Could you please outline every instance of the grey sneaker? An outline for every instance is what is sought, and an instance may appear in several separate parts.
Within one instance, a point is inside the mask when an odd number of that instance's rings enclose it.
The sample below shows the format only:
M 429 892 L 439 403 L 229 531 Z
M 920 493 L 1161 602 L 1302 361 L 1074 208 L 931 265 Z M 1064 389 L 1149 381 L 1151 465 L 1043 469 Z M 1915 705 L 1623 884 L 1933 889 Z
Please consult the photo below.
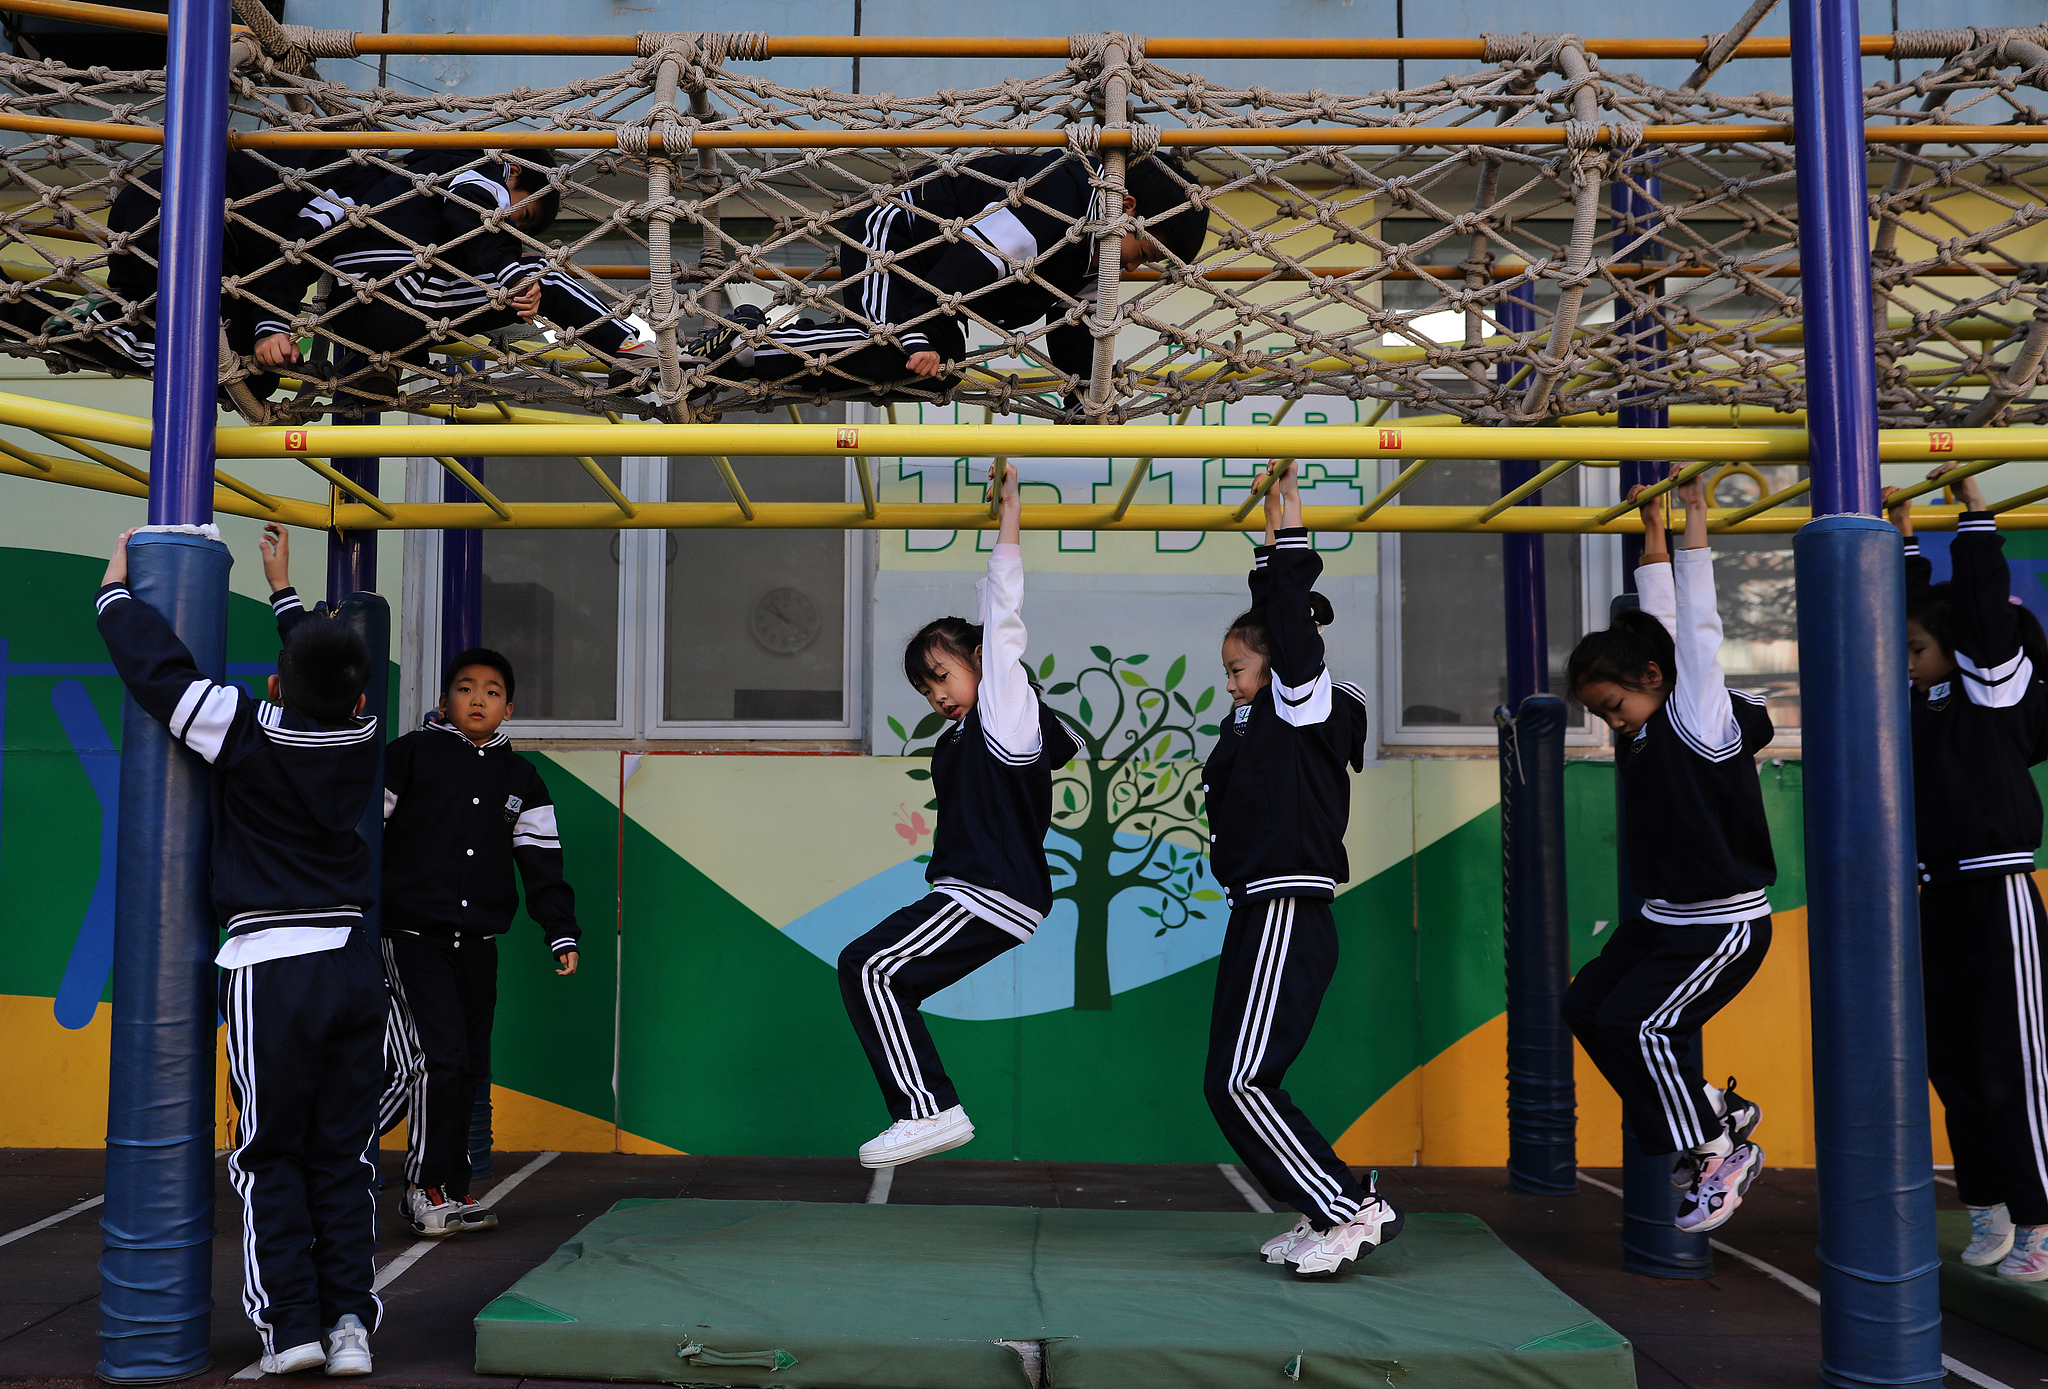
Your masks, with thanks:
M 2013 1248 L 2015 1241 L 2015 1228 L 2005 1205 L 2001 1204 L 1984 1207 L 1967 1207 L 1971 1218 L 1972 1240 L 1960 1256 L 1961 1262 L 1972 1267 L 1987 1267 L 2001 1262 Z
M 345 1314 L 328 1333 L 329 1346 L 325 1360 L 325 1374 L 334 1377 L 364 1376 L 372 1373 L 372 1359 L 368 1342 L 368 1330 L 356 1314 Z

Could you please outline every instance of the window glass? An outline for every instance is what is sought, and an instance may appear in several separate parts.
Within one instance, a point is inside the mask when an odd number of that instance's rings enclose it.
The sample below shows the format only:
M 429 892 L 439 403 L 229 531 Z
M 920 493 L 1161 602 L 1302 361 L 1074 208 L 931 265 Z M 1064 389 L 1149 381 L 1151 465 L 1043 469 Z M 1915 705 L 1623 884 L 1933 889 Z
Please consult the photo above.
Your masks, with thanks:
M 842 721 L 845 717 L 844 671 L 846 555 L 851 533 L 840 530 L 690 530 L 668 531 L 666 558 L 666 630 L 663 714 L 666 721 Z M 840 458 L 773 458 L 731 459 L 746 496 L 760 502 L 843 502 L 847 463 Z M 712 459 L 679 457 L 670 462 L 668 496 L 671 501 L 730 503 L 731 495 Z
M 1453 727 L 1493 728 L 1493 710 L 1507 700 L 1502 543 L 1498 535 L 1404 534 L 1400 542 L 1401 727 L 1408 728 Z M 1564 664 L 1579 636 L 1580 544 L 1577 536 L 1545 536 L 1545 568 L 1551 687 L 1560 690 Z M 1402 492 L 1400 504 L 1480 506 L 1501 496 L 1499 464 L 1493 461 L 1447 461 L 1434 464 Z M 1576 492 L 1569 477 L 1544 493 L 1545 502 L 1566 501 Z
M 1796 596 L 1791 534 L 1712 537 L 1718 609 L 1725 633 L 1720 657 L 1729 687 L 1764 694 L 1774 725 L 1793 729 L 1800 725 Z M 1796 481 L 1799 472 L 1791 467 L 1727 468 L 1713 474 L 1713 505 L 1738 509 Z
M 484 643 L 510 658 L 516 674 L 515 708 L 518 719 L 537 721 L 616 721 L 618 714 L 618 642 L 620 587 L 618 534 L 614 531 L 485 530 L 482 540 L 482 629 Z M 493 458 L 484 460 L 477 479 L 507 502 L 555 502 L 597 490 L 572 458 Z M 598 459 L 615 483 L 620 477 L 618 459 Z

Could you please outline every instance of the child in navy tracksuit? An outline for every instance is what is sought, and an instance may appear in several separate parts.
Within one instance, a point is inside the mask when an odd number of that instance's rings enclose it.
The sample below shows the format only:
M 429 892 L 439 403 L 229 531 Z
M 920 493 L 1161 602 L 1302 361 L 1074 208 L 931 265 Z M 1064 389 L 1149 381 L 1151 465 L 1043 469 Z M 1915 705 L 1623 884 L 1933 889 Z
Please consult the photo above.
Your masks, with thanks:
M 427 349 L 452 337 L 481 334 L 544 316 L 571 343 L 587 346 L 615 365 L 607 389 L 621 389 L 654 369 L 651 354 L 631 352 L 636 333 L 582 283 L 544 263 L 541 252 L 517 233 L 537 236 L 553 223 L 561 199 L 543 170 L 556 164 L 552 151 L 532 150 L 501 161 L 473 151 L 428 151 L 407 157 L 405 169 L 343 196 L 309 202 L 300 212 L 293 237 L 308 244 L 297 265 L 265 282 L 268 302 L 295 307 L 325 263 L 333 269 L 346 305 L 319 330 L 343 349 L 335 370 L 367 396 L 390 396 L 399 388 L 395 367 L 366 367 L 366 356 L 380 353 L 412 365 L 425 365 Z M 258 318 L 256 357 L 269 368 L 301 359 L 286 317 L 268 313 Z M 432 260 L 422 265 L 413 246 L 429 247 Z
M 1282 1086 L 1286 1072 L 1306 1043 L 1338 961 L 1338 941 L 1330 903 L 1349 870 L 1343 843 L 1349 808 L 1348 771 L 1362 766 L 1367 730 L 1367 703 L 1358 688 L 1332 680 L 1320 631 L 1334 613 L 1312 586 L 1323 568 L 1303 525 L 1298 480 L 1291 461 L 1275 461 L 1266 497 L 1268 533 L 1249 578 L 1253 607 L 1232 621 L 1221 651 L 1233 708 L 1203 770 L 1215 873 L 1232 909 L 1219 962 L 1204 1083 L 1206 1097 L 1227 1140 L 1268 1191 L 1301 1213 L 1296 1227 L 1262 1246 L 1261 1255 L 1305 1278 L 1334 1277 L 1400 1233 L 1404 1218 L 1367 1183 L 1361 1184 Z
M 1761 698 L 1727 689 L 1719 658 L 1722 627 L 1716 604 L 1704 483 L 1696 478 L 1678 491 L 1686 507 L 1685 540 L 1675 557 L 1668 553 L 1661 502 L 1644 505 L 1645 546 L 1637 575 L 1642 607 L 1579 642 L 1566 666 L 1569 693 L 1616 731 L 1616 767 L 1623 786 L 1631 883 L 1644 905 L 1573 978 L 1562 1008 L 1570 1028 L 1621 1099 L 1643 1155 L 1678 1154 L 1673 1181 L 1689 1192 L 1689 1205 L 1674 1221 L 1684 1231 L 1708 1232 L 1729 1220 L 1765 1160 L 1751 1136 L 1761 1117 L 1756 1104 L 1696 1078 L 1695 1039 L 1699 1028 L 1737 996 L 1762 964 L 1772 932 L 1766 889 L 1777 875 L 1754 755 L 1772 741 L 1773 729 Z
M 2048 757 L 2048 689 L 2040 663 L 2047 655 L 2038 623 L 2014 600 L 2003 545 L 1973 477 L 1954 487 L 1964 507 L 1951 548 L 1953 580 L 1938 586 L 1912 538 L 1909 502 L 1891 512 L 1906 537 L 1909 663 L 1920 889 L 1919 899 L 1929 1075 L 1945 1107 L 1958 1196 L 1970 1209 L 1973 1233 L 1962 1262 L 2022 1283 L 2048 1280 L 2048 1003 L 2043 1002 L 2043 906 L 2031 876 L 2042 835 L 2042 806 L 2029 768 Z
M 265 702 L 205 676 L 167 622 L 126 588 L 129 532 L 121 537 L 96 600 L 101 635 L 134 701 L 213 768 L 212 898 L 226 937 L 218 955 L 230 1080 L 238 1114 L 229 1178 L 244 1201 L 245 1308 L 262 1336 L 262 1369 L 275 1374 L 324 1365 L 330 1375 L 371 1373 L 367 1338 L 382 1309 L 373 1289 L 376 1234 L 374 1141 L 387 1004 L 381 960 L 362 917 L 375 898 L 371 853 L 357 829 L 375 791 L 381 738 L 377 719 L 360 714 L 370 657 L 360 637 L 338 624 L 309 618 L 295 601 L 279 610 L 283 650 Z
M 527 911 L 540 927 L 559 975 L 574 975 L 580 959 L 573 890 L 565 880 L 555 805 L 537 769 L 514 751 L 500 724 L 511 714 L 514 677 L 510 662 L 481 647 L 456 656 L 445 674 L 443 699 L 424 727 L 392 742 L 386 757 L 383 952 L 393 996 L 388 1046 L 390 1077 L 379 1122 L 384 1129 L 408 1121 L 406 1214 L 416 1232 L 430 1236 L 496 1227 L 499 1217 L 472 1196 L 469 1136 L 475 1096 L 489 1079 L 498 969 L 497 937 L 509 930 L 520 902 L 513 869 L 524 883 Z
M 1053 902 L 1044 844 L 1052 813 L 1052 773 L 1072 759 L 1079 747 L 1054 714 L 1044 709 L 1022 663 L 1026 646 L 1017 480 L 1013 468 L 998 482 L 1002 525 L 985 580 L 977 585 L 979 624 L 948 616 L 925 626 L 905 648 L 905 672 L 910 681 L 951 724 L 932 751 L 931 782 L 939 807 L 927 878 L 934 891 L 846 946 L 837 960 L 842 998 L 895 1122 L 859 1150 L 864 1167 L 887 1168 L 962 1146 L 975 1134 L 917 1009 L 926 998 L 1029 939 Z

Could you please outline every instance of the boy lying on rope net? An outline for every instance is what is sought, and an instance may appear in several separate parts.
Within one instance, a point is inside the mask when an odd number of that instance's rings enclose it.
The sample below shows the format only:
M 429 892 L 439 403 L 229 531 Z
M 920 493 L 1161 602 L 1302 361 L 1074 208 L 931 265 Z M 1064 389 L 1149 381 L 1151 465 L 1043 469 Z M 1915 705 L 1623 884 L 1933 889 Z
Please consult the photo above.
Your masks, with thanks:
M 397 362 L 424 368 L 428 348 L 458 336 L 482 334 L 545 315 L 564 340 L 631 362 L 634 331 L 565 274 L 544 268 L 537 253 L 504 223 L 536 235 L 555 221 L 561 196 L 538 170 L 555 165 L 553 152 L 540 149 L 501 163 L 475 151 L 432 152 L 408 157 L 402 169 L 345 163 L 286 181 L 277 168 L 239 150 L 228 155 L 226 194 L 235 211 L 224 228 L 222 274 L 236 288 L 222 297 L 229 350 L 254 358 L 266 371 L 247 382 L 258 401 L 274 393 L 281 369 L 328 375 L 327 368 L 306 362 L 291 328 L 309 289 L 325 269 L 335 271 L 347 297 L 319 327 L 341 349 L 332 369 L 337 405 L 371 410 L 397 397 Z M 90 294 L 68 301 L 32 289 L 0 302 L 0 321 L 21 338 L 56 337 L 58 350 L 116 372 L 154 372 L 156 327 L 149 302 L 157 291 L 161 170 L 124 187 L 109 212 L 108 295 Z M 606 390 L 629 388 L 653 370 L 651 353 L 637 371 L 614 367 Z M 413 248 L 428 248 L 433 258 L 421 265 Z M 304 246 L 288 258 L 283 247 Z
M 1092 374 L 1093 340 L 1084 318 L 1095 297 L 1097 241 L 1083 227 L 1097 215 L 1097 165 L 1062 152 L 996 154 L 967 161 L 951 174 L 920 168 L 902 196 L 865 209 L 856 233 L 842 239 L 839 322 L 819 325 L 806 318 L 770 326 L 763 310 L 746 304 L 684 348 L 683 364 L 705 366 L 713 390 L 720 381 L 763 380 L 810 393 L 955 375 L 966 354 L 966 323 L 970 316 L 1003 331 L 1015 353 L 1024 347 L 1015 330 L 1045 319 L 1043 357 L 1076 391 Z M 1122 211 L 1139 219 L 1139 228 L 1122 237 L 1121 260 L 1125 271 L 1168 256 L 1184 264 L 1197 259 L 1207 232 L 1208 210 L 1189 198 L 1195 182 L 1178 159 L 1162 150 L 1130 161 Z M 964 222 L 956 238 L 947 236 L 947 222 Z
M 162 170 L 154 169 L 125 183 L 108 212 L 107 293 L 89 292 L 69 299 L 38 288 L 11 288 L 0 302 L 0 321 L 7 341 L 33 340 L 86 365 L 122 373 L 154 373 L 157 331 L 151 302 L 157 291 Z M 285 290 L 273 280 L 282 242 L 289 240 L 308 207 L 334 206 L 369 188 L 382 170 L 348 162 L 315 171 L 276 165 L 244 151 L 230 151 L 225 159 L 224 196 L 234 211 L 224 221 L 221 266 L 223 278 L 251 281 L 250 295 L 223 294 L 222 315 L 230 350 L 247 356 L 258 334 L 259 300 Z M 277 389 L 277 377 L 258 377 L 248 383 L 260 400 Z

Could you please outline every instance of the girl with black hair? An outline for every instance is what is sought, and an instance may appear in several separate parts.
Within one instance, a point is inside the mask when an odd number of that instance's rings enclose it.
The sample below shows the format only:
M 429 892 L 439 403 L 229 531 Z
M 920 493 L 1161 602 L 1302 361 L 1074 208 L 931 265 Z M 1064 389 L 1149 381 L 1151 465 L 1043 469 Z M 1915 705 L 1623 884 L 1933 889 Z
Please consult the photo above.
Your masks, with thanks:
M 2023 1283 L 2048 1280 L 2048 1024 L 2044 1024 L 2042 903 L 2031 876 L 2042 833 L 2042 807 L 2029 767 L 2048 757 L 2048 689 L 2043 686 L 2044 652 L 2039 623 L 2014 599 L 2002 541 L 1973 477 L 1953 485 L 1963 509 L 1951 548 L 1953 579 L 1937 586 L 1912 534 L 1910 500 L 1889 509 L 1905 540 L 1921 937 L 1929 1075 L 1944 1104 L 1959 1198 L 1969 1207 L 1973 1232 L 1962 1261 Z
M 975 1133 L 918 1010 L 925 999 L 1027 940 L 1053 904 L 1044 846 L 1052 811 L 1052 773 L 1072 759 L 1079 747 L 1057 717 L 1043 707 L 1023 662 L 1027 637 L 1021 614 L 1023 580 L 1018 485 L 1015 469 L 999 463 L 989 473 L 1000 500 L 1000 529 L 985 579 L 977 585 L 978 623 L 951 616 L 925 625 L 904 650 L 907 679 L 951 725 L 940 737 L 930 759 L 938 822 L 926 875 L 933 891 L 845 947 L 836 963 L 843 1000 L 895 1122 L 859 1150 L 863 1166 L 884 1169 L 959 1147 Z
M 1250 583 L 1253 607 L 1231 622 L 1221 652 L 1233 708 L 1204 768 L 1214 873 L 1232 909 L 1219 961 L 1204 1092 L 1228 1142 L 1269 1192 L 1301 1213 L 1296 1227 L 1261 1246 L 1261 1255 L 1306 1279 L 1336 1276 L 1400 1233 L 1404 1217 L 1367 1182 L 1362 1185 L 1281 1085 L 1306 1042 L 1338 961 L 1338 941 L 1330 903 L 1349 870 L 1343 843 L 1349 808 L 1349 771 L 1362 767 L 1367 730 L 1367 702 L 1357 687 L 1332 680 L 1320 631 L 1334 616 L 1329 602 L 1311 589 L 1322 568 L 1302 521 L 1301 498 L 1292 460 L 1274 460 L 1266 497 L 1266 544 L 1257 548 Z
M 1668 551 L 1662 501 L 1642 505 L 1645 544 L 1636 574 L 1642 607 L 1580 641 L 1566 665 L 1568 692 L 1615 732 L 1617 772 L 1624 791 L 1629 877 L 1643 904 L 1573 978 L 1562 1010 L 1572 1031 L 1621 1099 L 1643 1155 L 1678 1154 L 1673 1180 L 1690 1194 L 1677 1228 L 1704 1233 L 1727 1222 L 1763 1165 L 1765 1154 L 1750 1138 L 1762 1116 L 1759 1105 L 1701 1080 L 1694 1050 L 1698 1030 L 1747 986 L 1768 951 L 1772 927 L 1766 893 L 1777 876 L 1754 756 L 1772 740 L 1773 728 L 1760 697 L 1728 689 L 1718 655 L 1722 638 L 1708 538 L 1705 484 L 1698 477 L 1676 490 L 1686 510 L 1684 539 L 1675 556 Z

